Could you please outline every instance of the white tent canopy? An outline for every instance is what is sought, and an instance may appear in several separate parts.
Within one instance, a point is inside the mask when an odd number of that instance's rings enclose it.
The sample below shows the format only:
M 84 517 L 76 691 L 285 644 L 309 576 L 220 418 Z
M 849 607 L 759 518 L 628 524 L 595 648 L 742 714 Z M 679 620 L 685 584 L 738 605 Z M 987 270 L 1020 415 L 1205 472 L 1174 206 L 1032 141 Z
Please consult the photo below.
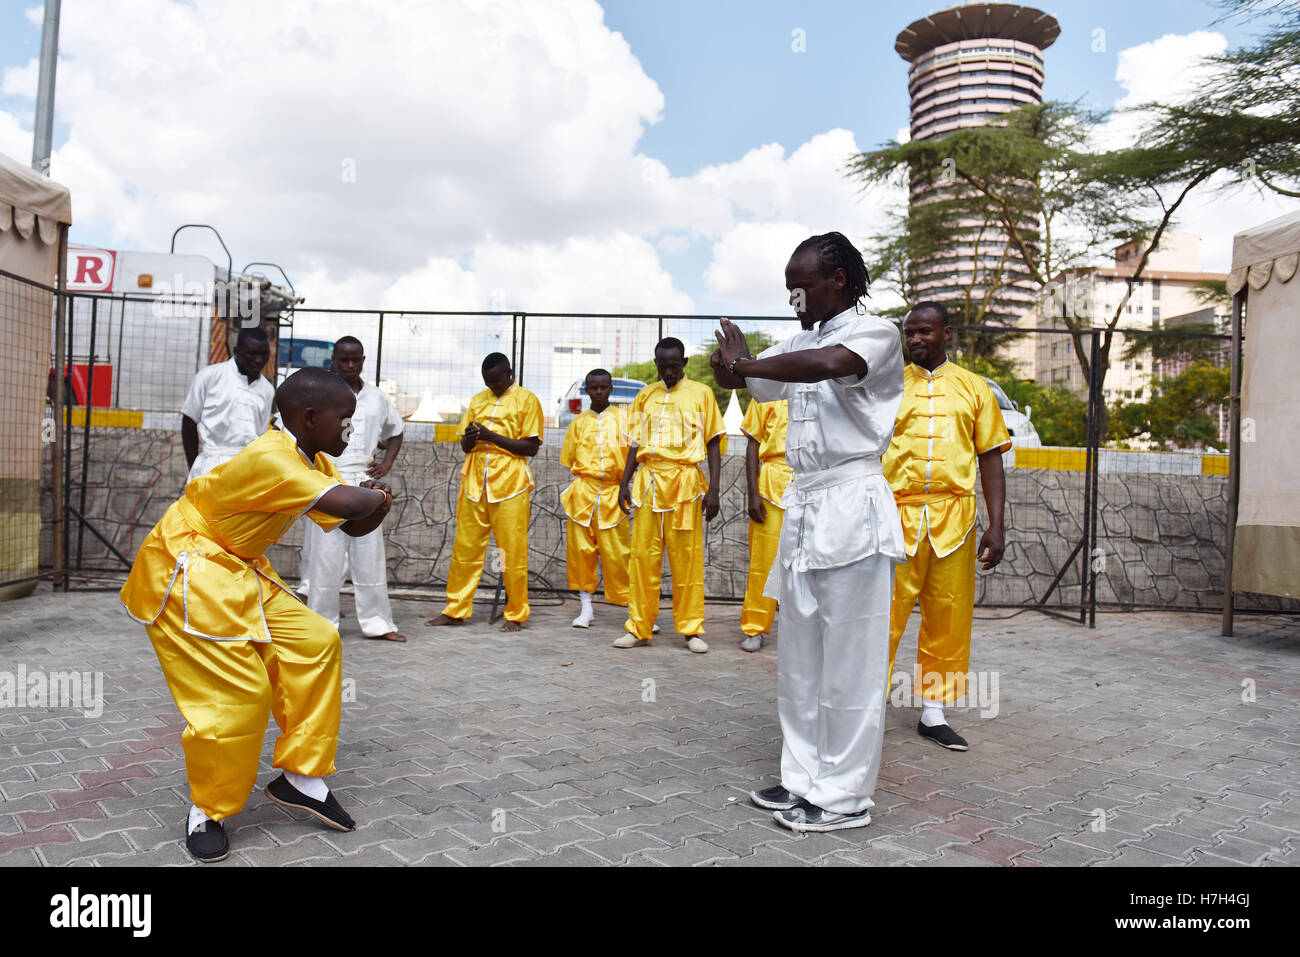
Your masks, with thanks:
M 1300 261 L 1300 212 L 1279 218 L 1235 235 L 1229 290 L 1235 294 L 1247 286 L 1246 315 L 1247 332 L 1242 368 L 1240 488 L 1233 552 L 1231 589 L 1300 598 L 1300 419 L 1296 413 L 1300 392 L 1294 370 L 1295 358 L 1300 352 L 1300 279 L 1295 278 Z
M 71 224 L 71 203 L 68 189 L 43 177 L 4 154 L 0 154 L 0 268 L 48 285 L 53 283 L 56 266 L 58 226 Z
M 50 343 L 53 294 L 8 276 L 0 276 L 0 314 L 10 345 L 0 356 L 0 380 L 5 384 L 0 409 L 8 428 L 7 453 L 0 463 L 0 582 L 16 582 L 33 577 L 38 569 L 40 530 L 39 485 L 43 447 L 41 439 L 51 355 Z M 68 189 L 45 178 L 7 156 L 0 154 L 0 269 L 48 287 L 54 283 L 58 263 L 60 231 L 71 223 L 71 203 Z M 34 584 L 0 588 L 0 600 L 28 593 Z

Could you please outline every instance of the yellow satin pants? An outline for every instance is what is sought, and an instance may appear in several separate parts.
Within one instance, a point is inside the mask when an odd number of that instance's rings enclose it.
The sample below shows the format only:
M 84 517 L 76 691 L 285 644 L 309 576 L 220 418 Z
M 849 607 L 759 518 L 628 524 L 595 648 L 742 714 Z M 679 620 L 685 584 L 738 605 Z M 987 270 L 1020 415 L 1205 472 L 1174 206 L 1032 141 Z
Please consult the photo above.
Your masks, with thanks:
M 633 522 L 631 559 L 629 573 L 629 617 L 624 628 L 640 639 L 649 640 L 659 611 L 663 555 L 667 550 L 672 579 L 672 602 L 675 631 L 684 636 L 704 634 L 703 521 L 701 501 L 688 505 L 697 510 L 690 530 L 673 529 L 674 512 L 653 512 L 648 506 L 637 509 Z
M 965 541 L 957 550 L 942 558 L 936 557 L 927 535 L 919 542 L 916 555 L 896 567 L 891 616 L 890 671 L 891 679 L 894 657 L 914 604 L 920 598 L 921 616 L 914 694 L 928 700 L 951 703 L 965 693 L 965 679 L 969 666 L 975 583 L 976 530 L 972 529 Z
M 213 820 L 221 820 L 241 811 L 255 783 L 269 713 L 282 731 L 274 747 L 273 767 L 317 778 L 333 773 L 340 724 L 342 652 L 339 633 L 330 623 L 284 591 L 263 581 L 263 610 L 272 642 L 210 640 L 184 633 L 181 601 L 172 599 L 156 623 L 146 628 L 173 698 L 187 724 L 182 738 L 192 802 Z
M 528 595 L 527 535 L 530 513 L 530 492 L 526 491 L 496 504 L 489 502 L 485 493 L 478 502 L 471 501 L 462 493 L 459 497 L 456 532 L 447 585 L 447 603 L 442 612 L 449 617 L 462 619 L 471 617 L 474 597 L 482 575 L 489 537 L 494 538 L 503 555 L 501 571 L 507 597 L 505 617 L 509 621 L 526 622 L 530 614 Z
M 628 522 L 624 521 L 612 528 L 599 529 L 597 518 L 593 515 L 590 526 L 584 526 L 570 519 L 566 523 L 566 563 L 568 586 L 573 590 L 594 593 L 597 588 L 597 562 L 603 573 L 606 599 L 613 604 L 623 606 L 628 605 L 629 569 L 631 538 Z
M 764 586 L 777 553 L 784 511 L 771 503 L 765 501 L 766 519 L 762 524 L 749 520 L 748 541 L 750 559 L 746 590 L 740 618 L 742 632 L 749 636 L 770 632 L 777 610 L 777 601 L 763 596 Z

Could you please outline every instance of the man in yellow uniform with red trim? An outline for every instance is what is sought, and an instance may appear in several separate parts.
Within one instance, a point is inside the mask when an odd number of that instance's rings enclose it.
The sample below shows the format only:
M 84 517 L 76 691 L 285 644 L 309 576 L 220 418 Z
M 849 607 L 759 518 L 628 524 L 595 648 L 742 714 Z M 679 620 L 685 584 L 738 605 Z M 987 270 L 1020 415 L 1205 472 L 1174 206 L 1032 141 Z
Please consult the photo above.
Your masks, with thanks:
M 628 412 L 628 439 L 635 452 L 628 459 L 619 492 L 619 506 L 630 515 L 633 504 L 637 509 L 633 522 L 627 633 L 614 641 L 615 648 L 630 648 L 649 644 L 659 609 L 663 554 L 666 549 L 672 575 L 673 612 L 676 631 L 684 637 L 689 651 L 706 654 L 708 646 L 704 640 L 703 521 L 711 521 L 718 513 L 720 461 L 725 427 L 712 389 L 685 376 L 685 347 L 678 338 L 666 337 L 655 346 L 654 360 L 661 379 L 640 390 Z M 707 459 L 707 479 L 701 465 Z
M 130 616 L 145 624 L 172 696 L 188 725 L 181 737 L 192 803 L 186 830 L 186 846 L 197 859 L 210 863 L 228 857 L 229 845 L 221 821 L 242 809 L 255 782 L 268 715 L 273 715 L 282 732 L 275 745 L 273 766 L 284 771 L 265 790 L 275 803 L 305 810 L 335 829 L 347 831 L 355 826 L 322 779 L 333 772 L 341 710 L 341 645 L 337 629 L 295 597 L 263 555 L 303 514 L 322 527 L 361 537 L 377 528 L 391 507 L 391 492 L 379 481 L 347 487 L 325 454 L 342 455 L 350 434 L 355 397 L 344 381 L 323 369 L 303 369 L 288 378 L 275 394 L 285 429 L 266 432 L 225 463 L 189 482 L 181 499 L 171 506 L 141 545 L 120 596 Z
M 463 624 L 472 614 L 473 599 L 481 578 L 489 536 L 494 537 L 504 556 L 503 576 L 507 599 L 503 632 L 519 631 L 529 618 L 527 540 L 533 479 L 527 459 L 535 456 L 542 442 L 543 412 L 537 396 L 515 384 L 509 359 L 502 353 L 491 353 L 482 362 L 482 377 L 487 388 L 473 396 L 457 430 L 465 456 L 458 502 L 456 533 L 447 584 L 447 603 L 441 615 L 426 624 L 438 626 Z
M 921 604 L 921 622 L 914 693 L 923 700 L 918 733 L 952 750 L 968 750 L 967 742 L 946 723 L 942 707 L 965 695 L 972 630 L 976 561 L 987 571 L 1001 562 L 1005 543 L 1003 521 L 1005 482 L 1001 455 L 1012 445 L 997 402 L 985 379 L 948 361 L 946 351 L 952 332 L 946 308 L 938 302 L 921 302 L 910 311 L 902 328 L 911 363 L 904 370 L 904 394 L 891 443 L 882 461 L 899 509 L 909 561 L 897 568 L 891 614 L 890 667 L 917 596 Z M 976 521 L 974 486 L 977 463 L 990 522 L 977 547 L 973 533 Z
M 573 480 L 559 497 L 566 514 L 566 568 L 569 587 L 579 593 L 581 608 L 572 625 L 583 628 L 590 627 L 595 615 L 591 600 L 597 586 L 597 564 L 603 572 L 606 600 L 615 605 L 628 605 L 630 533 L 627 519 L 618 506 L 618 490 L 628 455 L 625 410 L 610 404 L 612 377 L 606 369 L 594 369 L 585 376 L 584 387 L 591 403 L 590 408 L 575 417 L 568 427 L 561 452 L 561 464 L 572 472 Z
M 751 400 L 741 426 L 748 439 L 746 454 L 746 473 L 749 517 L 748 536 L 750 564 L 740 623 L 745 637 L 740 644 L 743 651 L 752 652 L 761 649 L 763 637 L 769 633 L 777 611 L 777 601 L 764 596 L 763 591 L 773 562 L 777 554 L 784 512 L 779 503 L 793 475 L 785 456 L 788 421 L 788 401 L 782 399 L 774 402 Z

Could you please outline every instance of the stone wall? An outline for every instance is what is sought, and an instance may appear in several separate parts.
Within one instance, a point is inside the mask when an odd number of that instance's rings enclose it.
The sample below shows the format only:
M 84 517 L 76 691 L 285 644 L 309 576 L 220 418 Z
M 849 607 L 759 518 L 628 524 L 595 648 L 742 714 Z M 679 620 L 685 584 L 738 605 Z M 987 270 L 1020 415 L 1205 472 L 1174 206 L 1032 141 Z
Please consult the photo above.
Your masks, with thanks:
M 1097 550 L 1089 559 L 1098 570 L 1097 601 L 1109 604 L 1212 609 L 1221 606 L 1226 500 L 1226 477 L 1210 475 L 1102 474 L 1099 483 L 1100 500 Z M 1037 604 L 1082 535 L 1083 472 L 1014 468 L 1007 472 L 1007 551 L 1003 562 L 995 571 L 977 573 L 977 601 L 989 605 Z M 147 429 L 93 429 L 84 514 L 128 557 L 183 487 L 186 470 L 179 432 Z M 456 444 L 416 440 L 414 434 L 404 445 L 390 481 L 396 494 L 394 512 L 385 524 L 390 582 L 435 587 L 444 586 L 454 535 L 454 514 L 462 454 Z M 742 443 L 734 440 L 723 465 L 722 514 L 706 531 L 705 589 L 710 597 L 741 598 L 748 569 Z M 565 589 L 564 515 L 557 498 L 570 479 L 558 461 L 559 435 L 549 433 L 535 461 L 529 562 L 531 579 L 537 587 Z M 298 576 L 300 532 L 297 528 L 268 553 L 276 569 L 289 580 Z M 1075 557 L 1048 604 L 1078 608 L 1081 556 Z M 88 531 L 82 537 L 84 567 L 108 570 L 122 567 Z M 1267 596 L 1238 595 L 1238 608 L 1300 610 L 1300 603 Z M 43 514 L 42 565 L 49 567 L 51 501 L 47 460 L 42 491 Z M 73 440 L 73 504 L 80 509 L 81 431 Z M 71 527 L 74 564 L 78 534 L 75 521 Z M 979 534 L 985 514 L 981 495 Z M 495 581 L 490 562 L 485 581 Z

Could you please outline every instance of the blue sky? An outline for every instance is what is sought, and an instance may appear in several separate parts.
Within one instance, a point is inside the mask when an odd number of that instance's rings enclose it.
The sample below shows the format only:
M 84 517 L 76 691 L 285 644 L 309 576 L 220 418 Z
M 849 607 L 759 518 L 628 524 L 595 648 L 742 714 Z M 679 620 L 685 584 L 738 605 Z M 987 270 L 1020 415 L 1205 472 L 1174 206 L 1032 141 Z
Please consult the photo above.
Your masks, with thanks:
M 164 250 L 175 225 L 189 221 L 217 223 L 238 259 L 281 262 L 317 305 L 783 313 L 780 265 L 792 238 L 835 227 L 861 241 L 880 225 L 889 196 L 857 196 L 838 172 L 848 154 L 894 138 L 907 121 L 906 65 L 892 49 L 898 30 L 945 4 L 918 0 L 832 2 L 640 0 L 567 0 L 352 3 L 74 0 L 64 3 L 53 176 L 74 189 L 74 242 L 123 249 Z M 1199 0 L 1074 0 L 1044 7 L 1061 21 L 1062 37 L 1046 52 L 1047 96 L 1107 108 L 1126 96 L 1177 91 L 1192 55 L 1246 40 L 1249 25 L 1222 19 L 1222 7 Z M 40 5 L 3 0 L 0 11 L 0 150 L 25 162 L 30 159 L 32 94 L 41 33 L 27 13 Z M 1205 204 L 1187 226 L 1215 231 L 1203 248 L 1209 267 L 1222 263 L 1234 227 L 1265 219 L 1276 207 L 1242 202 L 1226 220 Z M 197 238 L 192 251 L 216 254 Z M 807 50 L 791 49 L 797 29 Z

